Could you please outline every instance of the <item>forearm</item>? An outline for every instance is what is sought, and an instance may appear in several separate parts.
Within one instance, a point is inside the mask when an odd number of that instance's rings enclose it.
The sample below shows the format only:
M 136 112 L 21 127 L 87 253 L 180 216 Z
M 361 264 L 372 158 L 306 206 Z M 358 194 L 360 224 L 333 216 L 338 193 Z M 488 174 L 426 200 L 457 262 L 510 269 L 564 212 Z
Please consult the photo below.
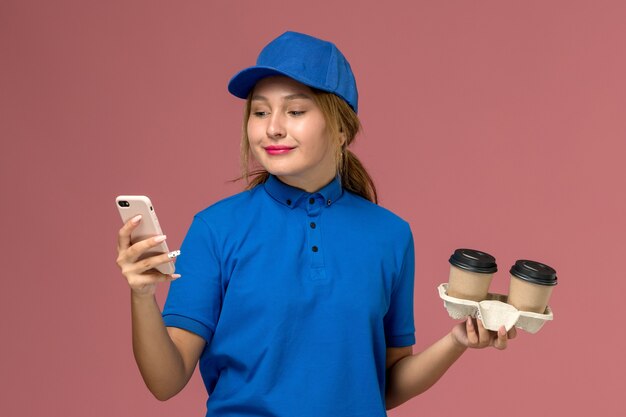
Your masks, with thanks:
M 160 400 L 165 400 L 177 394 L 185 385 L 188 379 L 182 357 L 169 335 L 163 322 L 160 310 L 154 296 L 135 296 L 131 293 L 132 336 L 134 356 L 142 376 L 147 386 L 156 398 Z
M 455 361 L 460 357 L 467 348 L 456 343 L 451 333 L 447 335 L 420 353 L 408 356 L 397 362 L 387 373 L 386 405 L 389 410 L 420 394 L 428 389 L 438 381 Z

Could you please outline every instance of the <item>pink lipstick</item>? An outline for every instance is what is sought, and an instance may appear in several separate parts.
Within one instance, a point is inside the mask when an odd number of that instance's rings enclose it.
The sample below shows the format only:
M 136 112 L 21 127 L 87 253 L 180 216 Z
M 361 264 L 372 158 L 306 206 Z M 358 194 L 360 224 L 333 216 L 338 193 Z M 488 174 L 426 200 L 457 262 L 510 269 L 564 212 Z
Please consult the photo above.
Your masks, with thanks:
M 292 147 L 282 146 L 267 146 L 269 147 L 265 147 L 266 152 L 271 155 L 278 155 L 285 154 L 292 150 L 293 149 Z

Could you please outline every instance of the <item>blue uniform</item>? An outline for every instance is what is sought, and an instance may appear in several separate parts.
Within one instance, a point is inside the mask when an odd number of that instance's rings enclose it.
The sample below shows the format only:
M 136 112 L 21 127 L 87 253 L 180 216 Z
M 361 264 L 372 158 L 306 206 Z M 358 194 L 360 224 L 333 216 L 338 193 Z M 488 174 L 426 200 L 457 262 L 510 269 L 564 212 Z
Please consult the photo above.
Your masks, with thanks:
M 265 183 L 216 203 L 196 215 L 181 248 L 176 268 L 182 277 L 171 284 L 163 315 L 166 326 L 179 327 L 200 335 L 207 343 L 200 359 L 200 370 L 208 392 L 207 417 L 273 416 L 288 417 L 378 417 L 386 415 L 384 399 L 386 348 L 414 345 L 413 296 L 414 252 L 412 235 L 408 223 L 389 211 L 343 189 L 338 178 L 314 194 L 288 186 L 271 175 Z

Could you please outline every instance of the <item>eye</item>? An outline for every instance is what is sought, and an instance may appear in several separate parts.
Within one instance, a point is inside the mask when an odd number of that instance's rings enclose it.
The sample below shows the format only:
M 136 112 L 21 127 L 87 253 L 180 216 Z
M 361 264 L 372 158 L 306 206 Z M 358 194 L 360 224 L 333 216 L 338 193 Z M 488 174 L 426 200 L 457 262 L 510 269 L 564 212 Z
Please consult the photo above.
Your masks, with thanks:
M 305 114 L 305 111 L 289 111 L 288 113 L 292 115 L 293 116 L 297 116 L 295 117 Z
M 256 116 L 254 117 L 259 117 L 259 118 L 267 116 L 270 113 L 263 111 L 256 111 L 252 112 L 252 115 Z

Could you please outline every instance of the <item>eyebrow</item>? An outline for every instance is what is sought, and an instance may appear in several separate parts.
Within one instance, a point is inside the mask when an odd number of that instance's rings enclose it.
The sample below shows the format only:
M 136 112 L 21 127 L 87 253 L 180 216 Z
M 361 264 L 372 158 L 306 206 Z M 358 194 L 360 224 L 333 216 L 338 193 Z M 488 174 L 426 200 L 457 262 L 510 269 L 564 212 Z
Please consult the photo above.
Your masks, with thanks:
M 305 99 L 312 100 L 312 99 L 309 95 L 301 93 L 297 93 L 295 94 L 291 94 L 283 97 L 283 101 L 288 101 L 298 99 Z M 264 96 L 256 94 L 252 96 L 251 100 L 270 101 Z

